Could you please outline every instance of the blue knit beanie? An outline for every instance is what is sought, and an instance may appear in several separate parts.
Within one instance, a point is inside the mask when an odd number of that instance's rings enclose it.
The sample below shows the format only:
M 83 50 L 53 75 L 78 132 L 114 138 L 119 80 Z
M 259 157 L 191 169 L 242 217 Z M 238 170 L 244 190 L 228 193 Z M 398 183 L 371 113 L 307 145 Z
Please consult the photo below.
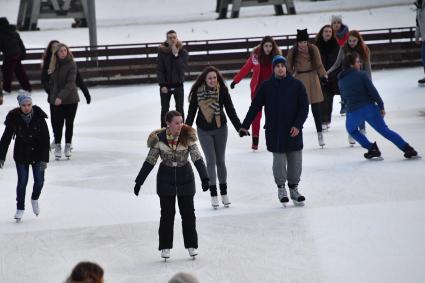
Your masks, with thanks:
M 27 102 L 31 102 L 32 104 L 32 99 L 29 92 L 26 91 L 22 91 L 18 94 L 17 98 L 19 105 L 20 106 L 21 106 L 25 103 Z
M 277 55 L 273 57 L 272 64 L 273 68 L 274 68 L 276 64 L 281 63 L 283 63 L 285 66 L 286 68 L 287 60 L 284 56 L 280 55 Z

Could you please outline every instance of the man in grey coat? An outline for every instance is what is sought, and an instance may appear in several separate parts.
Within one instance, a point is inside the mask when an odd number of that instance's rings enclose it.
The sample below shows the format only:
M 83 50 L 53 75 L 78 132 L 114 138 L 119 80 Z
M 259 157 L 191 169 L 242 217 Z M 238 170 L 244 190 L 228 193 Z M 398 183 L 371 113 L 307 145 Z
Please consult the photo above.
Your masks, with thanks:
M 424 72 L 425 70 L 425 2 L 422 0 L 418 0 L 413 4 L 415 4 L 417 13 L 416 18 L 416 25 L 415 36 L 416 44 L 421 44 L 421 51 L 422 63 L 424 67 Z M 418 84 L 421 86 L 425 86 L 425 78 L 418 80 Z
M 168 39 L 162 44 L 159 47 L 156 72 L 159 86 L 160 86 L 161 106 L 161 127 L 166 127 L 165 114 L 169 111 L 171 96 L 174 95 L 176 110 L 184 116 L 183 103 L 184 105 L 184 90 L 183 85 L 185 72 L 187 68 L 188 56 L 188 52 L 183 48 L 183 44 L 178 40 L 177 33 L 173 30 L 169 30 L 166 35 Z

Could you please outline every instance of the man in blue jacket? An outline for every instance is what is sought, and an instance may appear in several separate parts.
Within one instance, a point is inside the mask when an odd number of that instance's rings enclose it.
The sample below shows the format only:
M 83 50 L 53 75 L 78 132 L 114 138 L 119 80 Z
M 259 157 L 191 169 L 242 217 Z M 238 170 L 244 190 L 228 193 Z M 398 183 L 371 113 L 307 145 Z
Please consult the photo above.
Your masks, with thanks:
M 385 115 L 384 104 L 378 92 L 371 81 L 365 73 L 360 71 L 361 65 L 358 53 L 351 53 L 345 56 L 343 63 L 343 71 L 339 76 L 339 86 L 342 98 L 346 104 L 347 111 L 346 122 L 346 128 L 349 134 L 364 148 L 369 151 L 363 155 L 365 158 L 370 159 L 380 157 L 381 153 L 376 143 L 372 143 L 358 130 L 358 126 L 366 121 L 380 134 L 395 144 L 399 149 L 403 151 L 406 158 L 411 158 L 418 155 L 416 151 L 399 135 L 395 132 L 388 128 L 383 118 Z
M 273 68 L 273 74 L 271 78 L 261 84 L 244 120 L 240 132 L 240 136 L 248 135 L 248 129 L 259 111 L 264 107 L 265 115 L 265 130 L 266 144 L 268 151 L 273 152 L 273 173 L 275 181 L 278 187 L 278 197 L 283 206 L 289 201 L 284 182 L 288 181 L 290 196 L 295 205 L 304 205 L 305 197 L 298 192 L 298 186 L 300 179 L 302 168 L 302 154 L 303 144 L 302 131 L 303 125 L 308 116 L 309 106 L 306 90 L 302 82 L 292 77 L 292 75 L 286 72 L 286 58 L 280 55 L 278 55 L 273 58 L 272 64 Z

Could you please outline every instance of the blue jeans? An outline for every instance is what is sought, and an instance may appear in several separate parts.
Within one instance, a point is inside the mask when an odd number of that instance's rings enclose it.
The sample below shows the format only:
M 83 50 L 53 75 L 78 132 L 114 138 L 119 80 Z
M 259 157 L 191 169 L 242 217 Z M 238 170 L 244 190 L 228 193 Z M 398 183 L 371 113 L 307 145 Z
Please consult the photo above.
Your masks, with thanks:
M 358 126 L 366 121 L 369 124 L 380 134 L 384 137 L 392 142 L 401 150 L 403 150 L 407 143 L 402 137 L 395 132 L 388 128 L 377 106 L 372 104 L 369 104 L 357 110 L 347 113 L 346 120 L 346 128 L 348 132 L 363 148 L 368 149 L 372 148 L 372 143 L 358 130 Z
M 16 163 L 16 167 L 18 176 L 17 193 L 17 199 L 16 197 L 17 205 L 17 210 L 25 210 L 25 201 L 26 187 L 28 182 L 29 172 L 29 164 L 24 164 Z M 44 170 L 41 170 L 41 162 L 36 162 L 31 164 L 33 173 L 34 181 L 33 190 L 31 198 L 33 200 L 38 200 L 42 190 L 44 182 Z

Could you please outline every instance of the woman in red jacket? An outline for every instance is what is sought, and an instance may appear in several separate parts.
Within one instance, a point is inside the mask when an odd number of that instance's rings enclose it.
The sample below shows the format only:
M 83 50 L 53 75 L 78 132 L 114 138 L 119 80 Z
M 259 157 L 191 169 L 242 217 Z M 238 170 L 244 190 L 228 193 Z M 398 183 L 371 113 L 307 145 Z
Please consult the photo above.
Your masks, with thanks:
M 271 36 L 265 36 L 262 40 L 260 45 L 256 46 L 253 50 L 253 52 L 239 72 L 233 79 L 233 81 L 230 85 L 231 89 L 252 71 L 253 72 L 250 85 L 251 91 L 251 99 L 253 100 L 256 94 L 256 91 L 263 81 L 269 79 L 273 72 L 272 67 L 272 60 L 274 56 L 282 54 L 277 44 Z M 258 150 L 259 135 L 262 112 L 260 110 L 252 124 L 252 150 Z

